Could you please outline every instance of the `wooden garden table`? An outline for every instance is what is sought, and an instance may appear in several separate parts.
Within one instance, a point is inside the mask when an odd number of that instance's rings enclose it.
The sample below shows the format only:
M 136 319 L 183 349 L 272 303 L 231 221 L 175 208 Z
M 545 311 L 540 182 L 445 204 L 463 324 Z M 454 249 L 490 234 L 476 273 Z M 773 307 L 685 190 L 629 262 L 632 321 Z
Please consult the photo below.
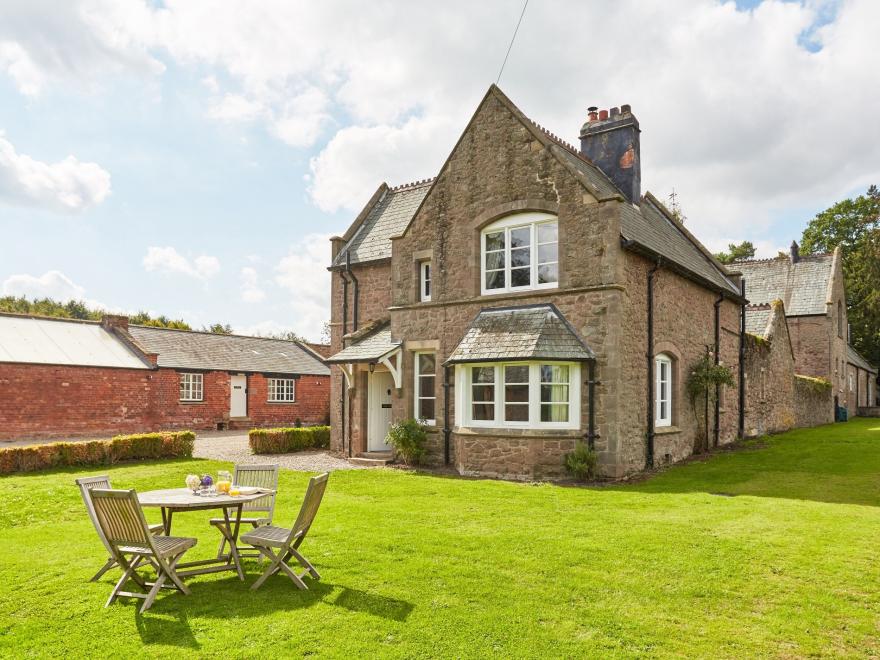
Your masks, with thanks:
M 239 495 L 234 497 L 226 494 L 219 494 L 212 497 L 195 495 L 189 488 L 177 488 L 139 492 L 138 497 L 142 507 L 160 507 L 165 535 L 170 535 L 173 515 L 175 511 L 192 511 L 218 509 L 223 509 L 224 524 L 216 525 L 230 545 L 229 556 L 177 564 L 177 574 L 182 577 L 232 570 L 236 571 L 240 579 L 244 580 L 237 543 L 243 506 L 249 502 L 275 492 L 269 489 L 250 495 Z M 229 516 L 232 509 L 236 510 L 234 520 Z

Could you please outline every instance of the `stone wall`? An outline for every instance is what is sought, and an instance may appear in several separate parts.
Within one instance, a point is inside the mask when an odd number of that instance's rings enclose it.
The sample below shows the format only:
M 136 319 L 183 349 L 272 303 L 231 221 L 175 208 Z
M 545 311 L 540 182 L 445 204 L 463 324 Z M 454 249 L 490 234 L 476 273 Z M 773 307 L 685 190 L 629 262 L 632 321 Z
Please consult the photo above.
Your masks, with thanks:
M 772 304 L 770 328 L 765 336 L 747 335 L 745 361 L 746 380 L 745 433 L 748 437 L 785 431 L 796 425 L 794 359 L 783 305 L 780 300 Z
M 685 382 L 690 367 L 714 346 L 714 305 L 718 295 L 661 266 L 654 276 L 654 354 L 667 353 L 673 360 L 672 427 L 658 428 L 655 440 L 655 465 L 681 460 L 692 454 L 702 440 L 703 409 L 695 410 L 687 396 Z M 618 449 L 618 475 L 643 469 L 646 463 L 647 383 L 646 345 L 647 329 L 647 274 L 654 264 L 642 256 L 625 252 L 626 293 L 623 322 L 620 327 L 622 363 L 621 377 L 617 383 L 621 405 L 620 424 L 617 431 L 622 444 Z M 720 362 L 731 369 L 738 386 L 738 366 L 740 305 L 726 299 L 721 303 Z M 738 392 L 735 388 L 722 388 L 719 445 L 728 444 L 736 439 L 738 420 Z M 709 408 L 709 441 L 714 446 L 714 410 Z
M 834 421 L 833 389 L 823 385 L 815 379 L 809 377 L 795 376 L 795 418 L 797 427 L 810 427 L 830 423 Z

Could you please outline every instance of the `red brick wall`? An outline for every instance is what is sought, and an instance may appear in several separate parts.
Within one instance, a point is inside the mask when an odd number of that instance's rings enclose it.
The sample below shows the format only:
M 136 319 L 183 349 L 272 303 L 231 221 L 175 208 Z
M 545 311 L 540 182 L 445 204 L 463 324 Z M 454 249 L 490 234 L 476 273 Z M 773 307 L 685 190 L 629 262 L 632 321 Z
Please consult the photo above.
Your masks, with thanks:
M 229 373 L 216 371 L 204 374 L 204 400 L 200 402 L 180 402 L 179 397 L 179 371 L 162 368 L 155 371 L 86 367 L 6 364 L 0 364 L 0 438 L 48 438 L 87 435 L 107 435 L 176 428 L 211 429 L 229 418 Z M 304 424 L 323 424 L 328 416 L 330 380 L 328 376 L 302 376 L 297 381 L 295 403 L 268 403 L 266 379 L 261 375 L 248 375 L 248 414 L 253 426 L 291 425 L 298 419 Z

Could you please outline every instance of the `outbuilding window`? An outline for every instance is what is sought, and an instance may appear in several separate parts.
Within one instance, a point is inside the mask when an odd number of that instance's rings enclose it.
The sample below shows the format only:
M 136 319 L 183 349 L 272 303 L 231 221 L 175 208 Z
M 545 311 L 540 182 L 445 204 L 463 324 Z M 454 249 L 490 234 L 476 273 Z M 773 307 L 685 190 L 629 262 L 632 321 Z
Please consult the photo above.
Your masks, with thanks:
M 456 409 L 460 425 L 475 427 L 515 428 L 579 428 L 580 365 L 575 363 L 518 362 L 470 365 L 462 365 L 457 368 L 457 379 L 461 397 Z
M 558 221 L 556 216 L 544 213 L 522 213 L 499 220 L 485 228 L 481 234 L 481 290 L 484 295 L 523 290 L 557 287 L 559 278 L 558 243 Z
M 672 359 L 666 354 L 660 353 L 655 358 L 655 426 L 660 427 L 671 426 L 672 422 Z
M 181 401 L 203 401 L 203 374 L 197 373 L 181 373 L 179 383 L 179 395 Z
M 436 402 L 436 357 L 434 353 L 415 353 L 414 414 L 415 418 L 426 424 L 434 425 L 436 418 L 435 406 Z
M 269 378 L 267 382 L 268 384 L 268 402 L 295 402 L 295 379 L 291 379 Z

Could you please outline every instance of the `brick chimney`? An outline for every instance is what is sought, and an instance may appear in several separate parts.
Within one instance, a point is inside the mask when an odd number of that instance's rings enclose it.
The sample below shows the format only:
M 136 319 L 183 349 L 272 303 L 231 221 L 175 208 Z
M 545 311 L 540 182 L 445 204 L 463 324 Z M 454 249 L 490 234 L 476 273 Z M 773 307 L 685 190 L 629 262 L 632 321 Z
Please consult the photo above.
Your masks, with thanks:
M 109 330 L 117 328 L 127 331 L 129 326 L 129 317 L 122 315 L 112 315 L 106 314 L 102 316 L 101 325 L 104 329 Z
M 639 124 L 629 105 L 599 111 L 595 106 L 588 109 L 588 120 L 582 127 L 580 133 L 581 153 L 602 170 L 621 191 L 630 202 L 638 203 L 641 197 Z
M 798 262 L 800 258 L 799 255 L 799 247 L 797 241 L 792 241 L 790 248 L 790 260 L 793 265 Z

